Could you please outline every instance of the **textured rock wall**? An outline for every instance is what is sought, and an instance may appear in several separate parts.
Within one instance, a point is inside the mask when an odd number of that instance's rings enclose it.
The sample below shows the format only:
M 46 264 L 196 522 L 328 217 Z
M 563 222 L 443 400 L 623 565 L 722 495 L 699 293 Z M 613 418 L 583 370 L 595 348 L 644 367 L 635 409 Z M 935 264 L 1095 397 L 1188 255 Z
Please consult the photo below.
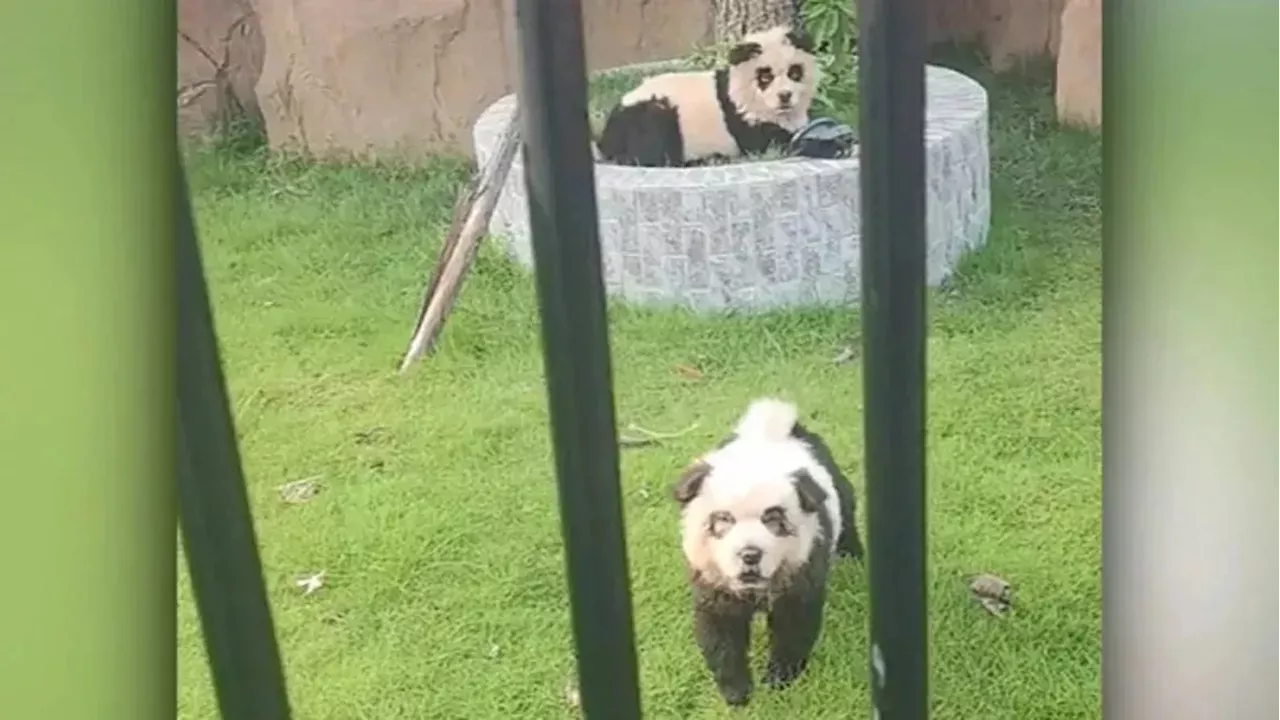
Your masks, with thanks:
M 248 0 L 180 0 L 178 4 L 178 129 L 184 134 L 198 133 L 225 121 L 245 116 L 258 119 L 260 111 L 255 89 L 262 67 L 264 48 L 258 19 Z
M 267 53 L 256 91 L 272 146 L 295 146 L 318 155 L 373 154 L 393 153 L 416 157 L 436 152 L 470 152 L 469 129 L 485 106 L 512 89 L 518 69 L 514 51 L 513 0 L 257 0 Z M 588 66 L 598 68 L 681 55 L 708 36 L 711 16 L 707 0 L 583 0 Z
M 180 129 L 187 134 L 204 131 L 222 120 L 245 115 L 262 120 L 274 147 L 295 147 L 319 155 L 404 153 L 412 157 L 439 151 L 470 153 L 469 129 L 486 105 L 512 90 L 516 74 L 512 0 L 179 0 L 178 100 Z M 930 39 L 976 41 L 986 48 L 994 68 L 1009 69 L 1026 57 L 1048 54 L 1060 57 L 1056 93 L 1060 117 L 1070 122 L 1096 126 L 1101 118 L 1100 0 L 926 0 Z M 713 35 L 713 0 L 582 0 L 589 68 L 598 69 L 679 56 Z
M 1059 118 L 1064 122 L 1089 127 L 1101 126 L 1102 119 L 1102 19 L 1101 0 L 1068 0 L 1061 19 L 1061 40 L 1058 58 L 1055 97 Z
M 999 71 L 1014 69 L 1025 59 L 1047 55 L 1056 58 L 1056 78 L 1055 99 L 1059 118 L 1068 123 L 1096 127 L 1101 124 L 1101 0 L 926 0 L 927 20 L 930 39 L 934 41 L 954 40 L 978 43 L 986 52 L 992 67 Z
M 934 41 L 953 40 L 978 43 L 986 52 L 993 68 L 1002 71 L 1014 68 L 1020 60 L 1030 57 L 1056 54 L 1058 46 L 1059 17 L 1065 0 L 925 0 L 929 38 Z

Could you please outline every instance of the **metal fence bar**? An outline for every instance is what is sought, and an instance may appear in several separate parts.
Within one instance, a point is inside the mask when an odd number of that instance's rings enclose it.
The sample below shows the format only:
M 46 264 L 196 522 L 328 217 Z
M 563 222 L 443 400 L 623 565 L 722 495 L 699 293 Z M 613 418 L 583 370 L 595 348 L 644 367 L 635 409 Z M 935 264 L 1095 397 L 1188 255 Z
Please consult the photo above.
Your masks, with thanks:
M 290 716 L 284 677 L 270 613 L 215 336 L 205 278 L 199 254 L 184 173 L 178 168 L 176 267 L 177 271 L 178 499 L 183 544 L 222 718 L 287 720 Z
M 575 644 L 577 648 L 581 706 L 587 719 L 629 720 L 640 717 L 638 677 L 619 484 L 618 454 L 593 167 L 587 109 L 587 85 L 580 0 L 519 0 L 515 4 L 521 68 L 519 99 L 524 142 L 523 152 L 548 395 Z
M 865 439 L 871 603 L 871 673 L 874 716 L 883 720 L 918 720 L 928 717 L 927 616 L 925 506 L 925 281 L 926 221 L 924 129 L 926 44 L 921 0 L 860 0 L 861 245 Z

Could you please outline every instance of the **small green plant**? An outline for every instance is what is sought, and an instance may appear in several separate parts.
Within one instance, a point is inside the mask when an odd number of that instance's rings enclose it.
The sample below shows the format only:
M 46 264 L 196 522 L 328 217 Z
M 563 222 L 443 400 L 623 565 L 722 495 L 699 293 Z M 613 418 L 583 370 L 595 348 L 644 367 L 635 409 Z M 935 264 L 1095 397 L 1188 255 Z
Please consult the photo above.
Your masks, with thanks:
M 851 0 L 804 0 L 800 8 L 800 17 L 806 30 L 813 39 L 816 50 L 816 60 L 821 76 L 815 95 L 815 104 L 819 111 L 849 124 L 857 124 L 857 56 L 858 26 L 855 5 Z
M 728 42 L 702 44 L 696 47 L 686 60 L 693 68 L 701 70 L 709 70 L 724 66 L 728 61 L 728 53 L 734 43 Z

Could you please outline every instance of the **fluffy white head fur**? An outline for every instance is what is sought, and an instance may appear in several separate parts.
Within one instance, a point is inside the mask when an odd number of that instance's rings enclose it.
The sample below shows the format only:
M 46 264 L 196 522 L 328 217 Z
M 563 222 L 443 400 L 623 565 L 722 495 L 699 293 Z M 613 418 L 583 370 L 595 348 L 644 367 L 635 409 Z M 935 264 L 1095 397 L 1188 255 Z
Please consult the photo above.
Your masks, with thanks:
M 834 541 L 841 529 L 838 500 L 830 474 L 815 461 L 806 444 L 790 435 L 798 417 L 795 405 L 774 399 L 761 399 L 752 403 L 737 425 L 735 438 L 725 446 L 707 454 L 688 469 L 676 488 L 676 497 L 682 504 L 682 547 L 689 566 L 705 581 L 738 592 L 785 583 L 788 573 L 806 564 L 817 541 L 826 540 L 834 553 Z M 831 536 L 825 539 L 817 510 L 822 505 L 831 521 Z M 797 480 L 797 471 L 805 471 L 811 480 Z
M 794 132 L 808 122 L 808 115 L 818 80 L 815 58 L 807 48 L 797 47 L 793 42 L 794 35 L 791 27 L 781 26 L 745 36 L 732 50 L 729 72 L 729 94 L 746 120 L 753 123 L 770 122 Z

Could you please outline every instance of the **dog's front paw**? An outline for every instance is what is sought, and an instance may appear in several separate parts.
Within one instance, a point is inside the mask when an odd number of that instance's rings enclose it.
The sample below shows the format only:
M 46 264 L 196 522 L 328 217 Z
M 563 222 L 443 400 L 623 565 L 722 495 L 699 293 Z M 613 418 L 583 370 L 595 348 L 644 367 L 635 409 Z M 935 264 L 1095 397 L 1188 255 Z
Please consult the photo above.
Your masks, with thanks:
M 780 690 L 787 688 L 803 673 L 807 663 L 803 661 L 791 663 L 785 663 L 771 658 L 766 667 L 762 682 L 771 689 Z

